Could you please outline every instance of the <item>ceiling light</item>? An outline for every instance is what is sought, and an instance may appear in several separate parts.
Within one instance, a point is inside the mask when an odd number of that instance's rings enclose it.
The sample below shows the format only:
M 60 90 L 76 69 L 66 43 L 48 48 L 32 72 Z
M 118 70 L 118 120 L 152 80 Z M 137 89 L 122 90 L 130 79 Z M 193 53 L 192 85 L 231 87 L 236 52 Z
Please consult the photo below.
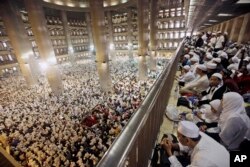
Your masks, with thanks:
M 216 16 L 222 16 L 220 17 L 227 16 L 234 16 L 232 14 L 224 13 L 220 13 Z
M 218 22 L 218 20 L 209 20 L 209 22 Z
M 209 23 L 208 23 L 203 24 L 206 25 L 213 25 Z
M 236 4 L 246 4 L 250 3 L 250 1 L 248 0 L 238 0 L 240 1 L 236 2 Z

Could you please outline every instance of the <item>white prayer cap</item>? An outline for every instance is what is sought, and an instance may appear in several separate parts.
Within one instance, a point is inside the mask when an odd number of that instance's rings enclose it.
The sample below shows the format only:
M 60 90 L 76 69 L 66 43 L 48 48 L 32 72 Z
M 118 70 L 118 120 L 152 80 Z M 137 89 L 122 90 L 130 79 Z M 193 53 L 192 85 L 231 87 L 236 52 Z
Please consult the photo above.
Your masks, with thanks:
M 211 76 L 214 76 L 220 79 L 221 81 L 222 79 L 222 75 L 219 73 L 215 73 Z
M 217 65 L 217 64 L 210 62 L 206 63 L 207 70 L 208 69 L 216 69 Z
M 189 60 L 190 56 L 189 54 L 185 54 L 184 56 L 187 60 L 188 58 Z
M 247 61 L 249 62 L 250 61 L 250 57 L 247 57 L 242 60 Z
M 231 64 L 226 68 L 229 70 L 236 70 L 234 71 L 238 70 L 235 64 Z
M 214 33 L 213 31 L 212 35 L 216 35 L 215 31 Z
M 217 111 L 221 111 L 222 109 L 221 104 L 221 100 L 217 99 L 215 100 L 214 100 L 209 103 L 211 107 L 215 109 Z
M 228 35 L 228 32 L 224 32 L 225 35 Z
M 239 61 L 240 60 L 236 57 L 233 57 L 232 60 L 233 63 L 238 63 Z
M 208 31 L 207 34 L 211 34 L 211 31 Z
M 228 57 L 227 53 L 223 51 L 219 56 L 220 57 L 224 57 L 222 58 L 228 59 Z
M 190 70 L 190 66 L 188 65 L 186 65 L 182 67 L 186 70 Z
M 224 51 L 220 50 L 216 52 L 218 55 L 219 55 Z
M 217 34 L 220 34 L 221 32 L 222 31 L 217 31 Z
M 250 65 L 249 63 L 246 67 L 248 72 L 250 72 Z
M 190 138 L 197 138 L 199 135 L 199 129 L 193 122 L 187 121 L 181 121 L 178 126 L 178 132 L 182 134 L 184 136 Z
M 200 60 L 196 57 L 192 57 L 190 60 L 190 61 L 197 62 Z
M 212 60 L 217 63 L 220 63 L 221 62 L 221 58 L 213 58 Z
M 214 58 L 213 57 L 211 53 L 209 52 L 206 53 L 206 58 L 210 60 Z
M 195 51 L 191 51 L 190 50 L 189 55 L 195 56 L 197 54 L 193 52 Z
M 205 65 L 201 64 L 200 64 L 196 66 L 198 67 L 196 68 L 198 68 L 203 71 L 207 71 L 207 69 Z

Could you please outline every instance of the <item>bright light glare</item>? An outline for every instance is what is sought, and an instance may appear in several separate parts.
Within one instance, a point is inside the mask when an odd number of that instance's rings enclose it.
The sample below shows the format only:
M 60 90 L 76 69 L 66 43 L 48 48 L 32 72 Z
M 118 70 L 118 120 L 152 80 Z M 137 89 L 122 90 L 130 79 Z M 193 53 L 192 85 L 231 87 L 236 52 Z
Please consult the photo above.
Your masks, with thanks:
M 109 48 L 110 50 L 114 50 L 114 44 L 112 43 L 110 43 Z
M 49 65 L 45 62 L 40 62 L 39 64 L 41 69 L 43 72 L 47 70 L 48 66 Z
M 94 51 L 94 45 L 90 45 L 90 51 Z

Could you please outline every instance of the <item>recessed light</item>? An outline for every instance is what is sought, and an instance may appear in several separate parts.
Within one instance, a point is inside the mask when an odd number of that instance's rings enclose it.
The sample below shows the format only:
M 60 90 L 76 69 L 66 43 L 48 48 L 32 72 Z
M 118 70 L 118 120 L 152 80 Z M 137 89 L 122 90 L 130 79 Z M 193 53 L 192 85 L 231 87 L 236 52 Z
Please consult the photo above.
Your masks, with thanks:
M 218 16 L 222 16 L 220 17 L 227 16 L 234 16 L 232 14 L 224 13 L 219 13 Z
M 218 20 L 209 20 L 209 22 L 218 22 Z
M 206 25 L 213 25 L 209 23 L 208 23 L 203 24 Z
M 236 2 L 236 4 L 246 4 L 250 3 L 250 1 L 248 0 L 238 0 L 240 1 Z

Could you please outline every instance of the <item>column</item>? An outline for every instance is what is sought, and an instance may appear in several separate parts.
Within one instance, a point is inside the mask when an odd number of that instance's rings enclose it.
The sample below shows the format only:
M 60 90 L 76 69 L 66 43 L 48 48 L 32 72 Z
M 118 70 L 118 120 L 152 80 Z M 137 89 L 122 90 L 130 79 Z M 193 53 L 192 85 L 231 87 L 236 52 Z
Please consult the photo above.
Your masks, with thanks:
M 90 10 L 92 25 L 93 39 L 96 51 L 96 62 L 101 88 L 105 91 L 110 91 L 111 89 L 111 78 L 110 76 L 108 55 L 106 49 L 106 42 L 105 40 L 103 26 L 104 28 L 104 13 L 103 0 L 91 0 L 90 2 L 89 0 L 90 6 Z
M 35 63 L 34 54 L 31 43 L 29 40 L 29 38 L 25 29 L 25 26 L 21 18 L 21 17 L 20 13 L 16 5 L 7 0 L 3 0 L 1 4 L 0 2 L 0 7 L 4 24 L 6 27 L 7 34 L 10 39 L 12 45 L 14 49 L 17 60 L 22 74 L 25 79 L 28 86 L 32 85 L 37 83 L 38 79 L 37 77 L 37 73 L 34 72 L 37 70 L 32 70 L 30 69 L 37 68 L 39 67 L 34 67 Z
M 230 40 L 234 42 L 236 42 L 238 39 L 239 34 L 243 21 L 244 18 L 242 17 L 238 17 L 234 19 L 234 21 L 231 33 L 230 34 Z
M 225 27 L 224 32 L 227 32 L 228 34 L 229 22 L 230 21 L 226 21 L 225 23 Z
M 146 57 L 148 45 L 148 9 L 147 4 L 148 6 L 148 0 L 138 0 L 138 6 L 137 4 L 138 10 L 138 48 L 139 62 L 139 79 L 142 80 L 146 80 L 147 78 L 147 70 Z
M 91 57 L 93 57 L 94 60 L 96 58 L 94 56 L 96 55 L 93 54 L 94 50 L 93 38 L 91 26 L 92 22 L 91 24 L 90 13 L 85 13 L 86 20 L 87 24 L 87 28 L 89 39 L 89 53 Z
M 49 32 L 46 26 L 46 21 L 43 9 L 41 4 L 42 0 L 35 0 L 37 1 L 31 0 L 25 0 L 25 6 L 28 12 L 28 14 L 32 30 L 34 34 L 35 40 L 38 47 L 38 50 L 43 63 L 47 67 L 45 73 L 52 91 L 55 95 L 59 95 L 63 92 L 63 87 L 59 70 L 58 69 L 57 62 L 52 43 L 49 36 Z
M 247 30 L 249 33 L 249 26 L 246 25 L 249 25 L 250 14 L 248 13 L 249 14 L 245 14 L 244 17 L 242 25 L 240 29 L 240 31 L 238 37 L 238 41 L 236 41 L 240 43 L 243 42 L 247 42 L 249 38 L 249 36 L 250 34 L 247 34 Z
M 150 3 L 150 52 L 151 50 L 150 56 L 150 60 L 149 65 L 151 70 L 156 70 L 156 53 L 157 41 L 156 37 L 157 31 L 157 27 L 156 23 L 157 19 L 158 9 L 157 4 L 158 0 L 152 0 Z
M 68 50 L 68 56 L 70 61 L 72 65 L 75 64 L 75 58 L 74 51 L 71 39 L 70 32 L 70 28 L 68 24 L 67 14 L 65 10 L 62 10 L 61 12 L 62 20 L 64 31 L 64 32 L 66 39 Z
M 108 52 L 110 53 L 108 53 L 111 59 L 113 59 L 114 55 L 114 49 L 113 34 L 113 26 L 112 19 L 112 15 L 111 11 L 107 11 L 108 27 L 109 37 L 108 42 L 109 40 L 108 45 Z
M 127 39 L 128 37 L 128 46 L 129 58 L 132 59 L 133 59 L 133 34 L 132 19 L 132 10 L 130 9 L 128 9 L 128 13 L 127 26 L 127 33 L 128 31 L 127 35 L 128 33 Z

